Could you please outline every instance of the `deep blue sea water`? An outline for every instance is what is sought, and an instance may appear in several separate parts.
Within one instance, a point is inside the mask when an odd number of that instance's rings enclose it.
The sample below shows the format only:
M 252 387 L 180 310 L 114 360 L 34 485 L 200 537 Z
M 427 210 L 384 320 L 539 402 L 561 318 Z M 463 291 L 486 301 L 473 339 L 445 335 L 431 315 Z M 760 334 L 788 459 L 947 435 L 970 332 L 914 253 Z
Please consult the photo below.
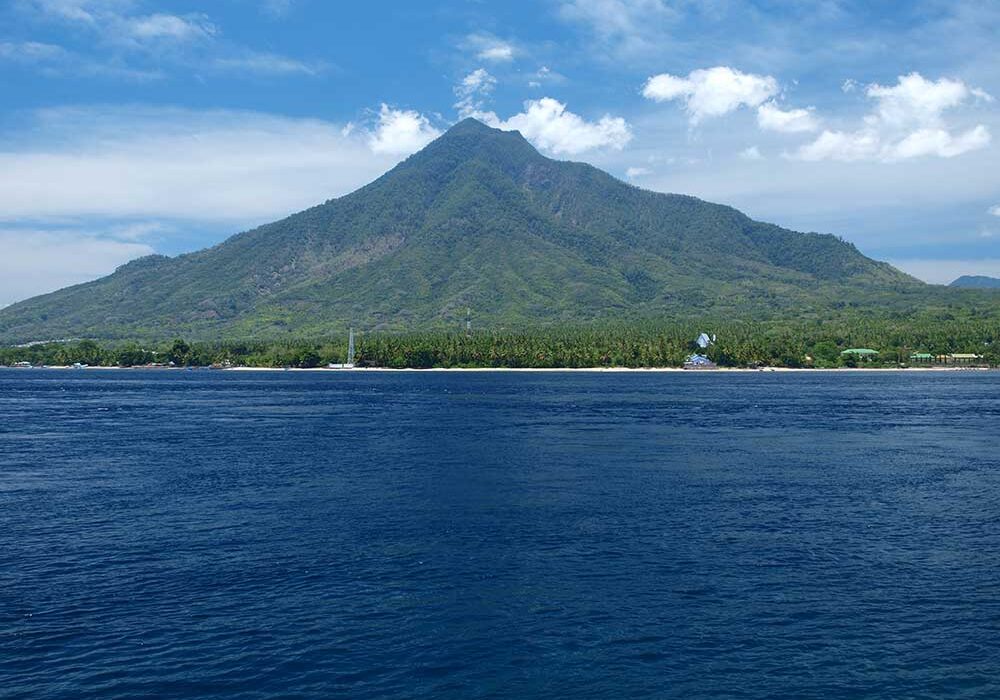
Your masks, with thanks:
M 1000 698 L 1000 373 L 605 374 L 124 372 L 0 370 L 0 698 L 396 698 Z

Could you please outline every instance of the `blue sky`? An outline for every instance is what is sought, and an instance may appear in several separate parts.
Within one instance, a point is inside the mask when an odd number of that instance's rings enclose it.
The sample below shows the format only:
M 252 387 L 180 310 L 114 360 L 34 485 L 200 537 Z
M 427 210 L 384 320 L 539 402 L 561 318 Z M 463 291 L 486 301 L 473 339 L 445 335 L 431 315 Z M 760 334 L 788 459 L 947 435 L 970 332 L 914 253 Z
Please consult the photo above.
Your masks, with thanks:
M 374 178 L 468 114 L 501 128 L 517 128 L 548 156 L 590 162 L 646 189 L 691 194 L 738 207 L 752 216 L 799 230 L 837 233 L 867 253 L 935 283 L 966 273 L 1000 273 L 1000 2 L 909 2 L 674 0 L 401 1 L 360 3 L 313 0 L 216 0 L 210 3 L 155 0 L 2 0 L 0 12 L 0 305 L 104 274 L 131 258 L 155 251 L 172 255 L 214 244 L 234 233 L 353 190 Z

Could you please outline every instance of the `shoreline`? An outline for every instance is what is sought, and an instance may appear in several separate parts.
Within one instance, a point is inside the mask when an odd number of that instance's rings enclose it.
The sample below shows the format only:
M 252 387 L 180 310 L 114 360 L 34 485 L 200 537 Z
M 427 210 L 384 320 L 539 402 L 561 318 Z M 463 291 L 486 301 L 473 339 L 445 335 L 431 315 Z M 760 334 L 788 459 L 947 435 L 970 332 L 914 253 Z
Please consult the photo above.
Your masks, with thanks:
M 674 367 L 648 367 L 526 368 L 495 367 L 409 368 L 366 367 L 340 368 L 317 367 L 313 368 L 296 368 L 239 366 L 222 368 L 152 367 L 89 366 L 85 367 L 61 366 L 17 367 L 3 366 L 0 370 L 17 370 L 102 371 L 116 370 L 127 371 L 159 371 L 284 372 L 300 372 L 335 374 L 346 373 L 382 373 L 386 372 L 419 373 L 457 372 L 474 373 L 648 373 L 724 374 L 735 373 L 833 373 L 900 372 L 920 373 L 935 372 L 969 372 L 998 371 L 993 368 L 977 366 L 883 367 L 800 368 L 774 367 L 749 368 L 719 367 L 708 369 L 689 369 Z
M 232 367 L 221 371 L 316 372 L 334 373 L 345 372 L 414 372 L 418 373 L 441 372 L 540 373 L 563 372 L 586 373 L 676 373 L 699 374 L 738 373 L 765 373 L 772 372 L 795 373 L 868 372 L 944 372 L 967 371 L 991 371 L 989 367 L 921 367 L 899 368 L 794 368 L 780 367 L 746 368 L 719 367 L 711 369 L 688 369 L 673 367 L 655 367 L 641 368 L 619 367 L 559 368 L 518 368 L 496 367 L 474 368 L 384 368 L 380 367 L 364 368 L 278 368 Z

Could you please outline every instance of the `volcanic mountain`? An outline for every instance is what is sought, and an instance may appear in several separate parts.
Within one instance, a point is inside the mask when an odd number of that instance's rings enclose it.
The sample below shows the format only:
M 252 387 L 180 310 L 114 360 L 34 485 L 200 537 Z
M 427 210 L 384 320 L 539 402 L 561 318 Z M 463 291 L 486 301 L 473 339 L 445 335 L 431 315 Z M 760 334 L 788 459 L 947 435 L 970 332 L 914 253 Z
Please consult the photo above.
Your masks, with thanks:
M 690 197 L 641 190 L 583 163 L 557 161 L 542 156 L 517 132 L 499 131 L 469 118 L 373 182 L 348 195 L 232 237 L 215 247 L 177 257 L 151 256 L 128 263 L 107 277 L 20 302 L 0 311 L 0 342 L 70 337 L 270 337 L 291 333 L 302 336 L 344 331 L 348 325 L 365 329 L 461 328 L 469 309 L 477 327 L 516 327 L 615 320 L 703 316 L 756 318 L 825 313 L 832 308 L 904 299 L 929 287 L 887 265 L 865 257 L 852 245 L 832 235 L 799 233 L 752 220 L 735 209 Z

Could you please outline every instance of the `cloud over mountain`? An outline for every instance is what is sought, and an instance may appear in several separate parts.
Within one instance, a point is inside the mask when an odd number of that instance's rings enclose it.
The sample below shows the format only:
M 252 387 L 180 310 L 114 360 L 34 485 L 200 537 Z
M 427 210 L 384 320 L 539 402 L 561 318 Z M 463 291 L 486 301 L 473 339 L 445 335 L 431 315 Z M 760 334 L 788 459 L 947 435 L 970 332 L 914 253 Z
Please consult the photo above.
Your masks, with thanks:
M 812 142 L 800 147 L 792 156 L 805 161 L 832 160 L 848 161 L 871 160 L 889 162 L 927 156 L 949 158 L 986 147 L 991 141 L 991 133 L 985 125 L 979 124 L 963 130 L 954 128 L 947 123 L 945 114 L 973 100 L 992 101 L 992 97 L 980 89 L 971 87 L 962 81 L 943 78 L 933 82 L 915 72 L 899 77 L 895 85 L 870 84 L 865 91 L 866 96 L 875 103 L 874 110 L 864 117 L 862 126 L 854 130 L 825 130 Z

